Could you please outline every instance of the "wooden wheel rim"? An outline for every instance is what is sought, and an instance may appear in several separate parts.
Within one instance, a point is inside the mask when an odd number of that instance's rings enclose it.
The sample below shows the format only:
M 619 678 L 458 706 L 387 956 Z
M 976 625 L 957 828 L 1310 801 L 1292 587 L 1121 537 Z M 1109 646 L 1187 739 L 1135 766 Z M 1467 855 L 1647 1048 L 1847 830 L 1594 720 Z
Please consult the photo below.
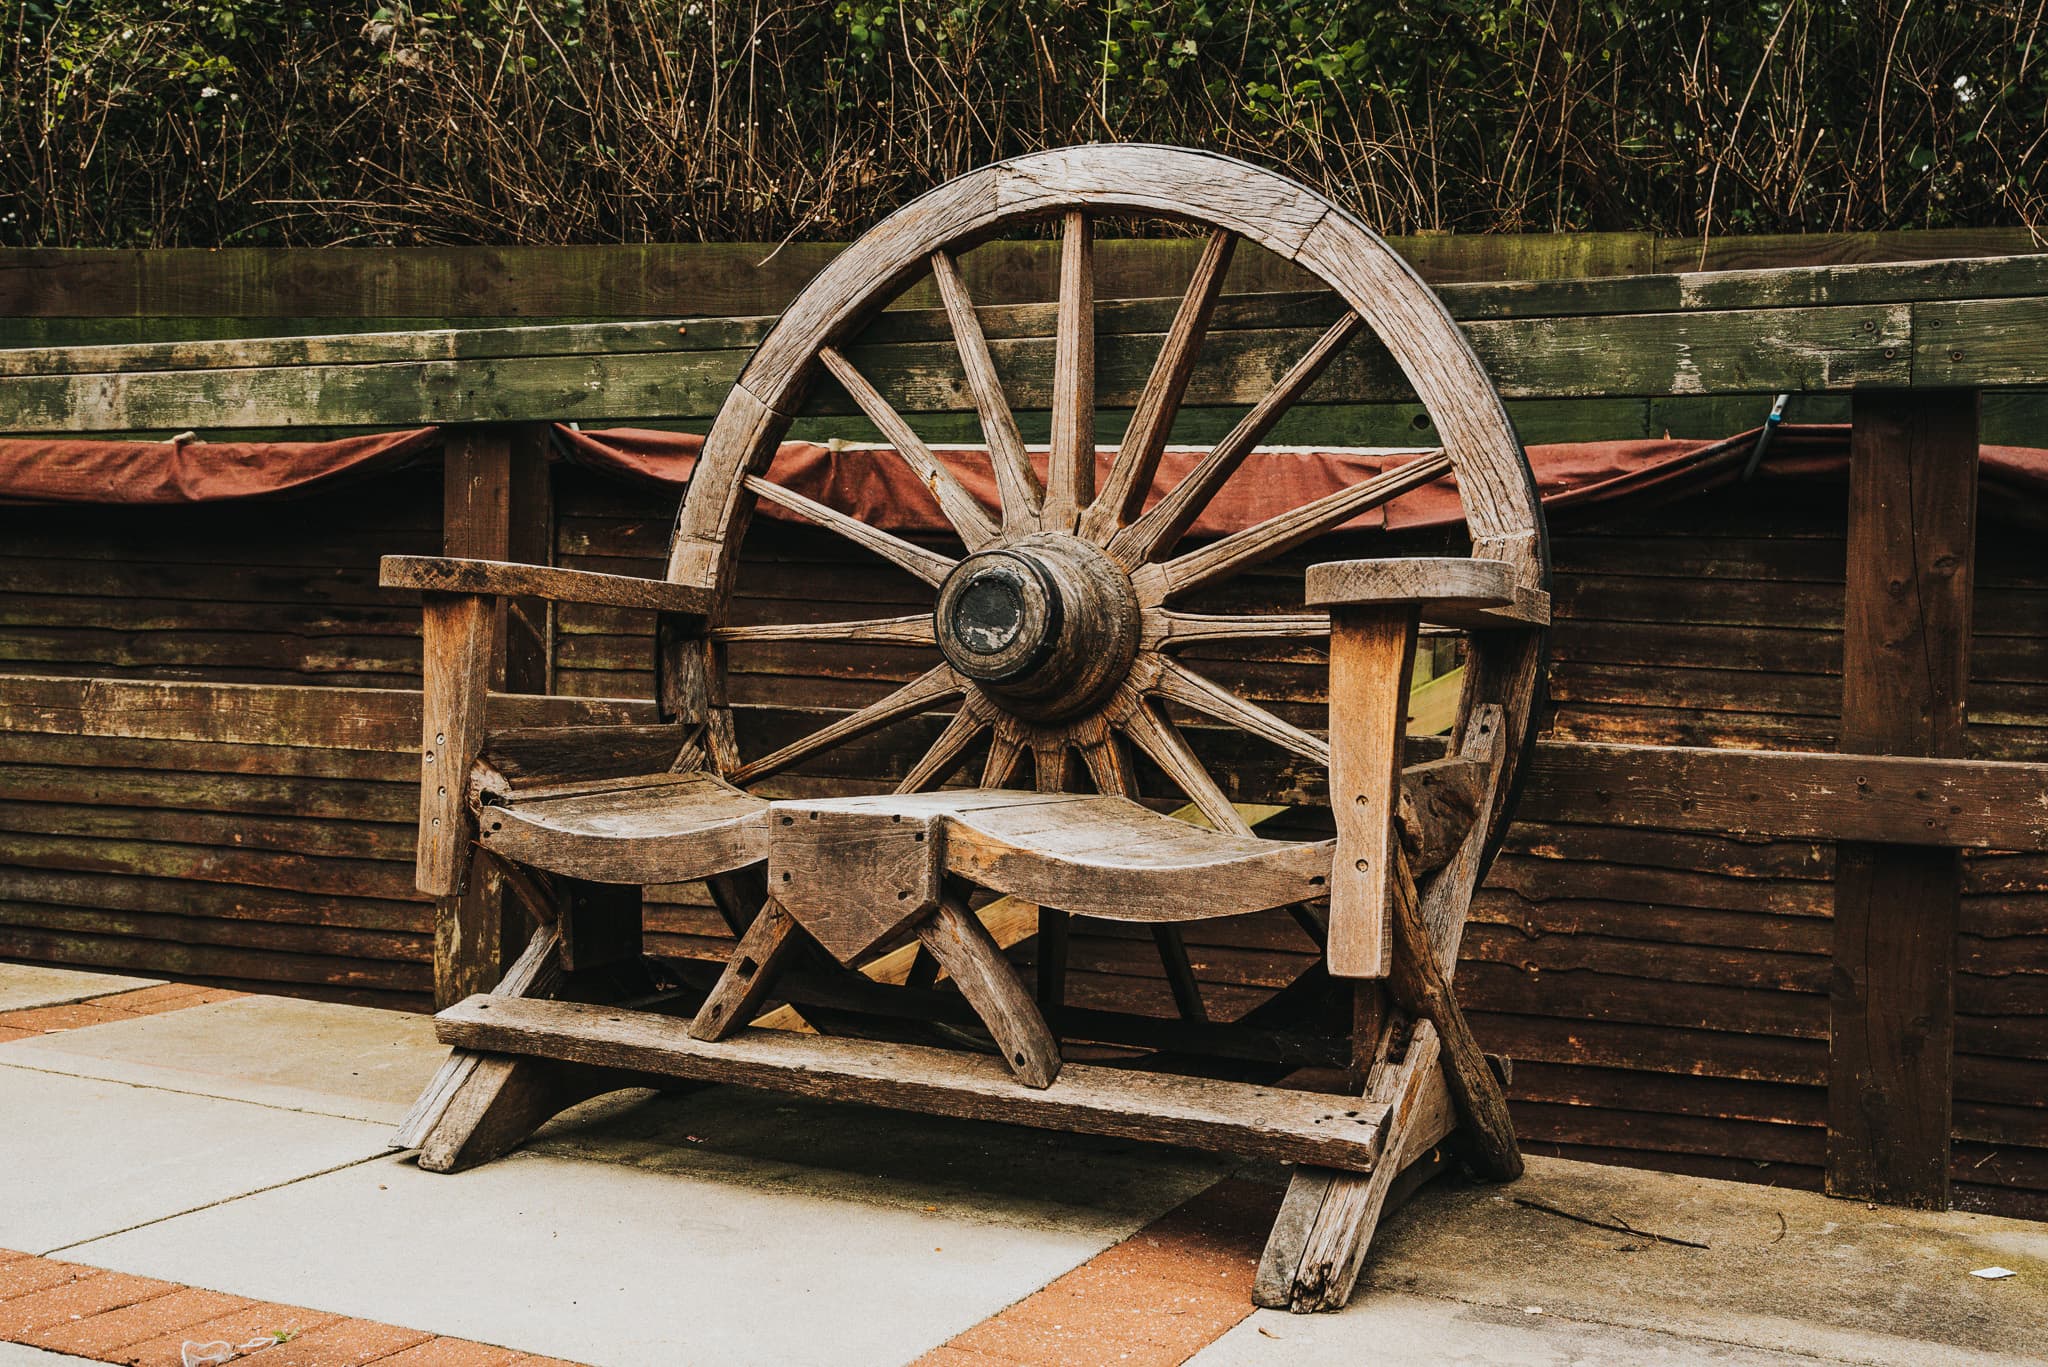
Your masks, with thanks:
M 761 473 L 816 375 L 817 349 L 842 343 L 924 270 L 932 251 L 970 246 L 1010 224 L 1076 209 L 1137 211 L 1228 229 L 1303 267 L 1342 296 L 1389 349 L 1445 440 L 1477 554 L 1513 562 L 1532 588 L 1544 584 L 1540 505 L 1520 443 L 1487 375 L 1456 324 L 1428 286 L 1378 235 L 1332 201 L 1285 177 L 1218 154 L 1143 144 L 1101 144 L 1049 150 L 984 167 L 931 190 L 866 233 L 825 267 L 784 313 L 743 370 L 707 437 L 672 544 L 669 579 L 724 590 L 729 584 L 725 532 L 744 529 L 744 475 Z
M 1136 213 L 1210 226 L 1227 266 L 1229 239 L 1246 238 L 1305 269 L 1344 299 L 1354 312 L 1319 343 L 1332 355 L 1351 338 L 1345 325 L 1372 330 L 1403 371 L 1445 442 L 1439 465 L 1455 474 L 1475 554 L 1508 563 L 1524 586 L 1545 587 L 1548 567 L 1540 505 L 1520 442 L 1482 366 L 1435 295 L 1377 235 L 1331 201 L 1282 176 L 1215 154 L 1147 145 L 1096 145 L 1052 150 L 981 168 L 929 192 L 879 224 L 833 260 L 791 304 L 741 372 L 706 440 L 677 523 L 668 577 L 715 591 L 714 632 L 731 599 L 738 549 L 757 497 L 768 496 L 808 514 L 819 510 L 762 479 L 769 461 L 822 369 L 852 388 L 865 382 L 837 350 L 915 279 L 932 270 L 968 361 L 967 326 L 993 381 L 993 369 L 951 257 L 1017 222 L 1066 215 L 1070 241 L 1063 255 L 1062 312 L 1073 288 L 1063 264 L 1073 253 L 1073 225 L 1091 213 Z M 1136 673 L 1101 704 L 1101 714 L 1153 756 L 1217 826 L 1249 832 L 1169 722 L 1146 703 L 1147 694 L 1205 711 L 1204 680 L 1138 678 L 1153 661 L 1140 655 Z M 1064 787 L 1069 749 L 1077 750 L 1102 791 L 1130 791 L 1128 762 L 1089 729 L 1006 737 L 999 726 L 982 782 L 1001 787 L 1023 748 L 1034 748 L 1040 787 Z M 842 740 L 960 697 L 962 708 L 936 749 L 960 749 L 1003 714 L 962 676 L 943 665 L 891 695 L 882 711 L 825 729 Z M 674 692 L 712 721 L 712 762 L 742 784 L 795 761 L 783 752 L 745 764 L 732 743 L 719 644 L 663 661 L 696 676 Z M 965 518 L 947 508 L 970 553 L 1007 545 L 1039 529 L 1036 520 L 1017 523 L 1007 487 L 1000 522 L 977 503 Z M 1461 736 L 1475 702 L 1508 700 L 1492 684 L 1526 672 L 1524 647 L 1475 640 L 1475 677 L 1487 686 L 1467 689 Z M 1226 719 L 1312 759 L 1328 757 L 1322 742 L 1252 707 L 1259 717 Z M 870 545 L 937 588 L 955 562 L 898 542 L 894 555 L 875 532 Z M 1092 440 L 1093 328 L 1089 328 L 1086 432 L 1076 436 L 1055 399 L 1054 445 Z M 1525 704 L 1506 717 L 1511 755 L 1527 733 Z M 1140 591 L 1154 606 L 1184 586 L 1160 582 Z M 905 786 L 935 780 L 928 754 Z M 1022 448 L 1006 405 L 1001 412 L 1020 461 Z M 1092 285 L 1074 293 L 1092 316 Z M 1000 483 L 997 431 L 988 432 Z M 1134 583 L 1158 567 L 1140 563 Z

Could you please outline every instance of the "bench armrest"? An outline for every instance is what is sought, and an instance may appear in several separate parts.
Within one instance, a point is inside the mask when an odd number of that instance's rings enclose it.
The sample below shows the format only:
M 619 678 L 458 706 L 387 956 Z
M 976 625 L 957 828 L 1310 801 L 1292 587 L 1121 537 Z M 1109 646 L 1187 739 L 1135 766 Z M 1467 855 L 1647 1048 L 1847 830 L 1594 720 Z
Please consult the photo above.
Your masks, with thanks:
M 1460 557 L 1408 557 L 1330 562 L 1310 566 L 1306 578 L 1306 603 L 1333 608 L 1409 607 L 1417 610 L 1422 621 L 1434 625 L 1470 628 L 1546 626 L 1551 611 L 1548 593 L 1520 584 L 1513 567 L 1503 561 Z
M 713 594 L 704 588 L 665 581 L 553 567 L 490 560 L 398 555 L 382 557 L 380 585 L 439 593 L 508 596 L 535 596 L 556 601 L 701 615 L 709 610 Z

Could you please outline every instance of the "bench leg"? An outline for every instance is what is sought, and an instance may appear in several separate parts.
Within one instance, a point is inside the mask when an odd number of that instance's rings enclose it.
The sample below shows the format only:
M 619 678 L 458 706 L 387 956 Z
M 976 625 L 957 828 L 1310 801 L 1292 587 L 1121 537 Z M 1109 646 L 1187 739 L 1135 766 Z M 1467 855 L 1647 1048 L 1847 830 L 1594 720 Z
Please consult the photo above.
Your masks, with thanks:
M 1057 1044 L 1044 1019 L 985 925 L 962 903 L 949 894 L 917 928 L 918 939 L 944 969 L 990 1031 L 1011 1071 L 1028 1087 L 1048 1088 L 1060 1072 L 1061 1060 Z
M 398 1149 L 419 1149 L 419 1166 L 427 1171 L 454 1172 L 486 1162 L 514 1148 L 556 1113 L 592 1096 L 638 1083 L 634 1078 L 605 1070 L 458 1049 L 451 1053 L 401 1123 L 392 1143 Z M 541 998 L 554 997 L 564 982 L 563 924 L 559 921 L 538 927 L 521 956 L 490 995 Z M 633 890 L 632 918 L 637 931 L 637 889 Z
M 1377 1066 L 1366 1096 L 1393 1104 L 1383 1160 L 1367 1175 L 1304 1166 L 1297 1168 L 1265 1249 L 1254 1284 L 1253 1299 L 1258 1305 L 1304 1312 L 1340 1309 L 1348 1302 L 1360 1274 L 1369 1245 L 1392 1192 L 1410 1185 L 1401 1180 L 1409 1167 L 1430 1162 L 1431 1152 L 1455 1124 L 1440 1064 L 1440 1051 L 1433 1026 L 1417 1021 L 1403 1058 Z
M 690 1024 L 690 1036 L 705 1041 L 724 1040 L 753 1020 L 775 977 L 787 961 L 792 948 L 799 943 L 796 920 L 771 896 L 746 928 L 720 976 Z
M 556 1114 L 581 1101 L 631 1083 L 615 1080 L 606 1071 L 545 1060 L 463 1052 L 469 1070 L 438 1120 L 420 1144 L 419 1166 L 428 1171 L 453 1173 L 488 1162 L 510 1151 Z

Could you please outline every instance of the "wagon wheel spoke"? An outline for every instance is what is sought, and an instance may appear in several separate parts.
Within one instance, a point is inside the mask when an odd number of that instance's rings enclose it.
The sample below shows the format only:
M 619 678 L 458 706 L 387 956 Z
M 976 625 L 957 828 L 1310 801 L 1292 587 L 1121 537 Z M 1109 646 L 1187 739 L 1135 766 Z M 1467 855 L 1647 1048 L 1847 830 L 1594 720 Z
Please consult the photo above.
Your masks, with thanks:
M 931 266 L 983 429 L 1001 502 L 1003 531 L 1015 534 L 1037 529 L 1044 497 L 1029 461 L 1019 429 L 1005 395 L 974 306 L 951 254 L 942 250 L 931 254 Z
M 1034 747 L 1035 787 L 1042 792 L 1064 792 L 1067 788 L 1070 750 L 1066 743 L 1062 740 Z
M 844 716 L 836 722 L 733 771 L 728 777 L 734 784 L 743 784 L 765 777 L 800 762 L 825 749 L 860 736 L 964 692 L 966 684 L 950 665 L 941 664 L 881 699 Z
M 1014 724 L 1001 718 L 994 729 L 980 784 L 984 788 L 1004 788 L 1015 773 L 1025 748 Z
M 1169 720 L 1159 715 L 1148 702 L 1133 708 L 1123 722 L 1124 732 L 1155 761 L 1168 775 L 1217 831 L 1251 837 L 1251 829 L 1193 752 L 1176 726 Z
M 1053 381 L 1050 452 L 1043 528 L 1055 531 L 1071 531 L 1081 511 L 1093 499 L 1095 474 L 1095 416 L 1094 291 L 1091 224 L 1084 212 L 1070 211 L 1064 216 Z
M 969 549 L 978 549 L 997 538 L 998 531 L 984 507 L 935 456 L 927 445 L 845 356 L 829 346 L 819 350 L 820 360 L 923 483 Z
M 1205 336 L 1237 239 L 1229 230 L 1217 229 L 1211 234 L 1135 408 L 1105 484 L 1079 520 L 1081 535 L 1105 546 L 1118 529 L 1137 515 L 1148 493 L 1174 419 L 1181 405 L 1197 354 Z
M 1112 731 L 1106 731 L 1100 738 L 1081 747 L 1082 760 L 1099 793 L 1117 795 L 1135 795 L 1135 778 L 1131 771 L 1129 758 L 1119 737 Z
M 1265 740 L 1321 765 L 1328 765 L 1330 754 L 1328 743 L 1228 690 L 1203 675 L 1170 658 L 1159 657 L 1159 677 L 1149 690 L 1153 695 L 1195 710 Z
M 960 765 L 968 746 L 978 734 L 995 720 L 995 710 L 978 694 L 970 693 L 960 710 L 896 788 L 897 793 L 915 793 L 941 785 Z
M 932 617 L 927 613 L 895 617 L 838 621 L 740 625 L 714 627 L 710 633 L 711 639 L 726 644 L 771 641 L 837 642 L 910 647 L 930 647 L 936 644 Z
M 1415 458 L 1398 467 L 1302 505 L 1168 561 L 1140 568 L 1133 577 L 1142 601 L 1152 606 L 1168 597 L 1222 579 L 1292 549 L 1451 471 L 1451 461 L 1440 449 Z
M 935 586 L 941 583 L 957 562 L 951 558 L 908 541 L 759 476 L 747 476 L 745 484 L 750 491 L 862 546 L 916 577 Z
M 1209 1019 L 1179 926 L 1167 923 L 1154 923 L 1151 928 L 1153 941 L 1178 1012 L 1183 1019 L 1200 1022 Z M 1116 732 L 1106 727 L 1098 739 L 1083 746 L 1083 757 L 1100 793 L 1128 797 L 1136 797 L 1135 778 Z M 1061 935 L 1059 943 L 1062 956 L 1060 971 L 1063 980 L 1066 937 Z M 1147 712 L 1146 704 L 1139 702 L 1132 712 Z
M 1143 634 L 1141 647 L 1158 651 L 1209 641 L 1268 639 L 1316 639 L 1329 637 L 1331 628 L 1327 614 L 1263 614 L 1221 615 L 1184 613 L 1164 608 L 1149 608 L 1142 613 Z
M 1112 536 L 1107 548 L 1113 559 L 1129 568 L 1170 551 L 1235 471 L 1365 323 L 1356 312 L 1347 312 L 1304 353 L 1266 396 L 1155 506 Z

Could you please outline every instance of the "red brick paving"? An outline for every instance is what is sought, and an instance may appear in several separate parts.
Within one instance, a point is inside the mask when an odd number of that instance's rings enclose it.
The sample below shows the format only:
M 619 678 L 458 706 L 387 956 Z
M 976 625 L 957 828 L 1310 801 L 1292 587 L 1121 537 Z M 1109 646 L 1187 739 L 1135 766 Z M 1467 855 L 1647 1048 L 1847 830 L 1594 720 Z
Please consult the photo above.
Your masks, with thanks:
M 162 1296 L 76 1321 L 55 1325 L 26 1336 L 22 1341 L 47 1350 L 106 1361 L 116 1359 L 117 1350 L 158 1338 L 218 1318 L 253 1304 L 246 1298 L 195 1288 L 180 1288 Z
M 915 1367 L 1017 1367 L 1021 1364 L 1061 1363 L 1063 1367 L 1176 1367 L 1251 1313 L 1251 1288 L 1262 1246 L 1282 1194 L 1277 1189 L 1226 1179 L 1124 1241 L 919 1359 Z
M 376 1367 L 509 1367 L 522 1357 L 517 1351 L 458 1339 L 434 1338 L 413 1348 L 407 1349 L 382 1360 Z
M 1014 1367 L 1052 1363 L 1068 1367 L 1176 1367 L 1250 1314 L 1250 1289 L 1265 1233 L 1279 1202 L 1279 1190 L 1227 1179 L 1021 1301 L 924 1355 L 915 1367 Z M 130 1367 L 179 1367 L 184 1342 L 237 1344 L 280 1332 L 290 1337 L 248 1355 L 274 1367 L 578 1367 L 562 1360 L 299 1307 L 268 1303 L 0 1249 L 0 1339 Z
M 168 983 L 147 988 L 92 998 L 79 1002 L 0 1013 L 0 1043 L 38 1035 L 116 1022 L 232 999 L 246 994 L 228 990 L 188 984 Z
M 180 1367 L 184 1344 L 224 1341 L 234 1346 L 281 1334 L 280 1342 L 247 1353 L 269 1367 L 533 1367 L 579 1367 L 560 1360 L 306 1308 L 271 1303 L 0 1249 L 0 1339 L 128 1367 Z
M 65 1325 L 165 1295 L 177 1289 L 173 1284 L 121 1273 L 94 1270 L 97 1275 L 87 1275 L 0 1302 L 0 1338 L 22 1341 L 38 1331 Z

